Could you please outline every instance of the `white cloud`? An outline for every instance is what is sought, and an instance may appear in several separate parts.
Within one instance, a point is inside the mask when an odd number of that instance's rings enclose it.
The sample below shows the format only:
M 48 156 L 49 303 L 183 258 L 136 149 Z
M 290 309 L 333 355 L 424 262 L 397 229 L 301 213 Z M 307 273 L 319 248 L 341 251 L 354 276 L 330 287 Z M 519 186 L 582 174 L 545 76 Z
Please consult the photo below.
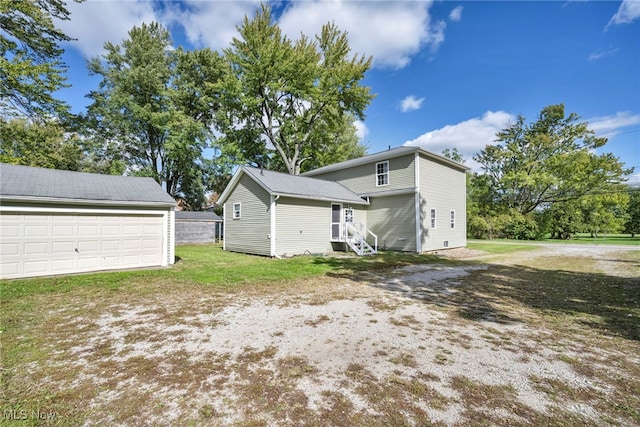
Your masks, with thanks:
M 243 1 L 208 1 L 190 0 L 179 3 L 166 2 L 166 8 L 163 18 L 165 22 L 183 27 L 189 42 L 198 47 L 208 47 L 217 50 L 228 47 L 233 37 L 239 36 L 236 27 L 241 24 L 246 14 L 251 20 L 260 3 L 259 0 Z
M 455 8 L 450 12 L 449 16 L 449 20 L 453 22 L 459 22 L 461 19 L 462 12 L 464 7 L 460 5 Z
M 605 50 L 600 50 L 589 55 L 588 60 L 591 61 L 600 59 L 603 57 L 614 54 L 615 53 L 620 50 L 617 48 L 613 49 Z
M 609 22 L 607 28 L 612 25 L 621 24 L 626 24 L 631 23 L 636 20 L 640 18 L 640 1 L 636 0 L 623 0 L 619 7 L 617 12 L 613 16 Z
M 401 2 L 391 1 L 353 1 L 339 0 L 331 1 L 313 0 L 311 1 L 290 2 L 280 17 L 279 25 L 283 32 L 291 38 L 298 38 L 301 33 L 312 36 L 319 33 L 323 24 L 333 22 L 342 30 L 347 32 L 352 53 L 362 55 L 373 56 L 374 67 L 401 69 L 408 65 L 412 57 L 425 47 L 434 52 L 444 40 L 444 31 L 447 25 L 442 21 L 432 22 L 429 12 L 432 1 Z
M 408 112 L 420 109 L 423 102 L 425 98 L 421 98 L 417 99 L 412 95 L 405 97 L 401 102 L 400 108 L 402 112 Z
M 503 129 L 509 124 L 516 120 L 515 116 L 503 111 L 486 111 L 481 118 L 473 118 L 454 125 L 448 125 L 436 130 L 428 132 L 412 140 L 405 142 L 404 146 L 418 146 L 436 154 L 441 154 L 443 150 L 456 148 L 466 161 L 466 165 L 475 170 L 479 169 L 478 164 L 472 160 L 473 155 L 484 149 L 486 145 L 495 144 L 496 133 Z
M 167 2 L 157 3 L 139 0 L 123 1 L 105 1 L 89 0 L 82 3 L 69 2 L 67 6 L 71 14 L 71 20 L 58 22 L 60 27 L 68 36 L 78 39 L 73 43 L 86 57 L 93 57 L 102 54 L 105 41 L 119 44 L 128 37 L 129 30 L 134 26 L 139 26 L 144 22 L 157 21 L 169 28 L 178 26 L 182 27 L 189 42 L 198 47 L 208 47 L 217 50 L 228 46 L 233 37 L 237 35 L 236 25 L 240 24 L 245 15 L 252 17 L 259 2 L 258 0 L 233 2 L 203 1 L 191 0 L 180 2 Z
M 110 42 L 117 44 L 128 37 L 128 31 L 134 26 L 139 26 L 144 22 L 159 21 L 159 17 L 154 10 L 152 3 L 140 1 L 87 1 L 82 3 L 68 2 L 67 7 L 70 13 L 70 20 L 58 22 L 60 29 L 69 36 L 78 40 L 69 43 L 77 48 L 87 57 L 99 56 L 103 51 L 104 42 Z
M 640 114 L 634 114 L 628 111 L 623 112 L 618 112 L 614 115 L 595 117 L 587 120 L 589 129 L 595 131 L 597 135 L 605 137 L 611 137 L 621 132 L 624 128 L 640 124 Z
M 359 120 L 354 120 L 354 125 L 356 129 L 356 134 L 359 140 L 362 141 L 369 132 L 369 130 L 363 121 Z
M 399 69 L 408 65 L 414 55 L 425 49 L 435 52 L 444 40 L 446 25 L 445 21 L 432 21 L 429 11 L 433 1 L 383 1 L 312 0 L 289 3 L 281 14 L 278 24 L 286 35 L 297 39 L 302 32 L 310 37 L 319 33 L 323 24 L 333 21 L 342 30 L 347 31 L 353 54 L 373 56 L 374 66 Z M 168 27 L 182 26 L 189 42 L 199 47 L 207 46 L 216 49 L 225 48 L 237 33 L 236 26 L 240 24 L 245 15 L 252 17 L 259 4 L 259 0 L 241 1 L 207 1 L 189 0 L 182 2 L 152 2 L 144 0 L 112 1 L 88 0 L 82 3 L 69 2 L 67 6 L 71 14 L 71 20 L 57 23 L 64 32 L 77 40 L 73 44 L 87 57 L 97 56 L 103 52 L 103 44 L 108 41 L 117 44 L 128 37 L 128 32 L 134 25 L 138 26 L 145 22 L 157 21 Z M 460 9 L 456 8 L 450 16 L 454 19 Z

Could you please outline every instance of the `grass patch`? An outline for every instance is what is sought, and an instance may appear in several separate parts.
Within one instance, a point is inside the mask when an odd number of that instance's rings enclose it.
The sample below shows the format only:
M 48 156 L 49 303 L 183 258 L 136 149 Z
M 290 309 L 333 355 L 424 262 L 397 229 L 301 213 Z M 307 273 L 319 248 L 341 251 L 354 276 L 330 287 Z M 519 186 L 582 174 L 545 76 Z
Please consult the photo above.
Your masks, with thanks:
M 597 237 L 593 237 L 588 233 L 579 233 L 570 240 L 545 239 L 545 242 L 563 244 L 561 243 L 570 244 L 574 243 L 583 244 L 595 244 L 618 245 L 640 245 L 640 234 L 633 237 L 629 234 L 602 234 Z
M 537 246 L 530 244 L 516 243 L 516 241 L 499 241 L 489 241 L 485 242 L 479 241 L 468 242 L 467 247 L 470 249 L 482 251 L 492 254 L 503 254 L 521 251 L 529 251 L 538 249 Z

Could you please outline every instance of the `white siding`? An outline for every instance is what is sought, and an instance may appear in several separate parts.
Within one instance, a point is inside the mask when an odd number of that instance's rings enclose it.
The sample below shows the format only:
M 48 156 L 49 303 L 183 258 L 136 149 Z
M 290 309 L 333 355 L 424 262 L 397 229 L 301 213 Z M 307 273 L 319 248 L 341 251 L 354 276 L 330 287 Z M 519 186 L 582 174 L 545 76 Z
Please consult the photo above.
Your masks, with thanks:
M 466 176 L 464 172 L 453 169 L 445 165 L 420 156 L 420 185 L 422 228 L 422 251 L 443 249 L 446 241 L 449 248 L 466 246 Z M 436 229 L 431 228 L 430 213 L 432 208 L 436 210 Z M 450 228 L 450 211 L 455 210 L 455 229 Z
M 268 256 L 271 256 L 270 243 L 270 195 L 250 177 L 243 175 L 225 203 L 224 223 L 225 233 L 225 250 Z M 233 206 L 236 202 L 241 204 L 241 218 L 233 219 Z
M 372 197 L 370 206 L 367 211 L 367 225 L 370 230 L 378 236 L 378 244 L 380 249 L 388 249 L 415 252 L 416 248 L 415 203 L 415 197 L 413 193 L 408 194 L 380 197 Z
M 415 154 L 411 153 L 405 156 L 381 160 L 350 168 L 313 176 L 315 178 L 339 182 L 352 191 L 358 194 L 373 193 L 383 191 L 390 191 L 411 188 L 415 188 L 414 173 L 414 162 Z M 389 184 L 382 186 L 376 186 L 376 164 L 389 160 Z
M 331 242 L 331 207 L 332 203 L 327 201 L 318 201 L 281 197 L 276 201 L 276 255 L 283 256 L 301 255 L 307 253 L 327 253 L 333 250 Z M 363 206 L 352 206 L 354 213 L 354 222 L 366 224 L 366 212 Z M 344 210 L 348 205 L 344 203 L 341 218 L 344 222 Z
M 331 203 L 326 201 L 318 201 L 280 197 L 276 202 L 276 253 L 280 256 L 289 256 L 303 254 L 307 251 L 311 253 L 324 253 L 331 252 L 332 248 L 330 240 L 331 208 Z
M 75 210 L 63 209 L 47 211 L 44 207 L 31 212 L 26 207 L 0 212 L 0 278 L 14 278 L 85 272 L 114 269 L 164 266 L 173 263 L 170 237 L 171 217 L 169 211 L 152 213 L 94 212 L 88 210 L 84 213 L 79 213 Z

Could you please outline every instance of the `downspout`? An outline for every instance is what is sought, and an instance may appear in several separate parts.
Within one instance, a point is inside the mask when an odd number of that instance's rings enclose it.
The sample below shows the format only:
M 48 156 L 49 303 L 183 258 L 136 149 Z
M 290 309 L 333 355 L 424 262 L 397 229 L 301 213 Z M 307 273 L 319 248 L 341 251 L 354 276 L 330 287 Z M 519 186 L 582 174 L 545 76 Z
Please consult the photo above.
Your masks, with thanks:
M 223 206 L 223 217 L 222 215 L 223 221 L 223 227 L 227 220 L 226 215 L 226 203 L 224 203 Z M 223 250 L 226 250 L 226 238 L 223 238 Z
M 416 151 L 414 161 L 414 170 L 415 196 L 415 223 L 416 227 L 415 231 L 416 235 L 416 252 L 421 254 L 422 250 L 422 226 L 421 203 L 420 180 L 420 160 L 419 153 Z
M 281 195 L 275 195 L 271 194 L 270 213 L 270 256 L 279 258 L 276 253 L 276 248 L 277 250 L 276 243 L 276 211 L 277 201 Z

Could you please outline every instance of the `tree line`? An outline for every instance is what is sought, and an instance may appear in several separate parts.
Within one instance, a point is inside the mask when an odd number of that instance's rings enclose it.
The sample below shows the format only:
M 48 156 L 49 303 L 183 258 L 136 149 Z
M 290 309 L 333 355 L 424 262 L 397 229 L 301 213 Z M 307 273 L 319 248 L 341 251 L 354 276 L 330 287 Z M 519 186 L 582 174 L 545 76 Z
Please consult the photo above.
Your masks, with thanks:
M 0 162 L 92 172 L 150 176 L 193 210 L 204 206 L 206 193 L 223 191 L 234 164 L 248 164 L 295 174 L 324 165 L 362 156 L 367 151 L 356 135 L 355 119 L 364 119 L 364 112 L 374 96 L 361 82 L 371 66 L 371 58 L 351 53 L 346 33 L 330 22 L 324 25 L 320 33 L 312 37 L 302 34 L 296 41 L 284 36 L 272 18 L 270 8 L 263 4 L 251 19 L 245 17 L 229 47 L 219 52 L 208 49 L 187 50 L 174 46 L 169 30 L 156 22 L 135 26 L 121 43 L 105 42 L 103 55 L 89 59 L 89 72 L 101 78 L 98 87 L 86 95 L 91 101 L 85 112 L 75 115 L 69 114 L 69 106 L 51 94 L 67 85 L 59 44 L 71 39 L 54 27 L 54 19 L 71 19 L 62 0 L 40 0 L 36 2 L 7 1 L 2 3 L 0 46 L 2 50 L 2 96 L 0 126 Z
M 469 176 L 467 201 L 468 235 L 473 238 L 506 238 L 526 240 L 540 239 L 549 236 L 556 239 L 568 239 L 579 233 L 588 233 L 597 238 L 599 234 L 625 232 L 634 234 L 640 232 L 640 188 L 627 187 L 625 177 L 634 171 L 624 167 L 623 163 L 611 153 L 598 154 L 607 142 L 606 138 L 598 137 L 576 113 L 565 114 L 564 104 L 544 107 L 536 120 L 530 123 L 522 116 L 497 133 L 495 145 L 488 145 L 473 157 L 480 165 L 480 171 Z M 443 153 L 450 157 L 458 153 Z
M 53 20 L 71 20 L 64 0 L 12 1 L 0 2 L 0 78 L 0 162 L 80 171 L 153 177 L 172 196 L 182 200 L 187 209 L 201 209 L 209 192 L 221 193 L 230 178 L 234 164 L 248 164 L 293 174 L 364 155 L 367 150 L 357 138 L 354 121 L 362 118 L 374 95 L 362 82 L 373 58 L 351 53 L 346 33 L 328 22 L 317 35 L 293 40 L 282 34 L 267 5 L 262 5 L 252 18 L 245 17 L 230 45 L 219 53 L 210 49 L 187 50 L 174 46 L 170 31 L 155 21 L 133 27 L 121 43 L 106 42 L 103 54 L 88 61 L 89 72 L 101 78 L 99 86 L 86 95 L 92 101 L 84 113 L 73 115 L 66 103 L 54 97 L 55 92 L 67 86 L 60 44 L 72 40 L 56 28 Z M 612 153 L 599 154 L 608 140 L 597 137 L 575 113 L 565 114 L 564 104 L 546 106 L 531 124 L 522 115 L 498 133 L 494 145 L 488 145 L 473 157 L 482 170 L 468 176 L 468 233 L 470 237 L 532 239 L 548 235 L 565 239 L 579 232 L 640 232 L 640 193 L 623 184 L 630 171 Z M 453 146 L 442 154 L 460 162 L 464 161 Z

